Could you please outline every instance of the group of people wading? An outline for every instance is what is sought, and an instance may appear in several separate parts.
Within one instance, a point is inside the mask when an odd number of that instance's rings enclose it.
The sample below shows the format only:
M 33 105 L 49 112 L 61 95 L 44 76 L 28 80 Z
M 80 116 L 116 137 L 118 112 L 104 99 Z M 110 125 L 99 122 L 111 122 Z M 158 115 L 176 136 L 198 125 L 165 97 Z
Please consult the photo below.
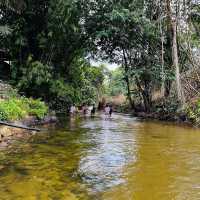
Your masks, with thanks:
M 81 107 L 78 107 L 74 104 L 70 106 L 69 112 L 71 116 L 74 116 L 79 113 L 83 114 L 85 116 L 89 116 L 87 115 L 94 116 L 95 116 L 97 109 L 95 105 L 96 104 L 90 105 L 83 104 Z M 107 103 L 103 110 L 105 115 L 111 117 L 113 112 L 113 108 L 112 105 L 108 104 Z

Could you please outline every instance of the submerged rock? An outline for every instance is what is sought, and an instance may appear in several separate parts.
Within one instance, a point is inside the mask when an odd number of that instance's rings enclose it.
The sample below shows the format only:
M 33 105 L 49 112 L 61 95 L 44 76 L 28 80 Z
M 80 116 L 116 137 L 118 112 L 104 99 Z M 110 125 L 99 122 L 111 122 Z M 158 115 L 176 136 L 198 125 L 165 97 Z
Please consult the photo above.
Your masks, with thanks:
M 29 131 L 24 129 L 16 128 L 11 127 L 2 125 L 1 127 L 0 125 L 0 149 L 3 149 L 7 147 L 11 144 L 13 143 L 13 141 L 17 140 L 20 138 L 26 138 L 36 134 L 36 132 L 34 131 Z M 39 125 L 43 125 L 52 123 L 56 123 L 58 120 L 56 116 L 46 116 L 44 119 L 40 120 L 36 119 L 36 117 L 30 116 L 20 121 L 14 121 L 13 123 L 16 125 L 22 126 L 24 125 L 29 127 Z

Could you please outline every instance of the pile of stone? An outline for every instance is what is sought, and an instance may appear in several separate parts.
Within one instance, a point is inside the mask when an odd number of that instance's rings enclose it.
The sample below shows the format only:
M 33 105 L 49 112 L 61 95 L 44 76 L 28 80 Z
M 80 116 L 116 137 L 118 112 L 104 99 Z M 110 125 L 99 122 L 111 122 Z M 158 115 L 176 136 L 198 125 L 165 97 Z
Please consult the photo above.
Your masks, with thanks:
M 8 99 L 9 97 L 12 93 L 16 93 L 14 89 L 13 90 L 12 86 L 0 80 L 0 99 Z

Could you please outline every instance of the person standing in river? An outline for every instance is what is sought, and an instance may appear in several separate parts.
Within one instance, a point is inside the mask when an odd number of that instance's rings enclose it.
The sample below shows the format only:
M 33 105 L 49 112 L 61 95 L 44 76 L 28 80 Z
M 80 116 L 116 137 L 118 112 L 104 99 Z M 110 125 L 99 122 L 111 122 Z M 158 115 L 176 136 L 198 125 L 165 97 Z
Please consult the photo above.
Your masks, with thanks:
M 96 112 L 96 108 L 94 103 L 91 110 L 91 116 L 94 116 Z
M 86 116 L 88 112 L 88 106 L 85 104 L 83 104 L 82 108 L 82 112 L 84 116 Z
M 104 110 L 105 114 L 105 115 L 109 115 L 110 112 L 110 108 L 108 104 L 107 104 Z
M 113 112 L 113 108 L 111 104 L 110 107 L 109 105 L 110 109 L 109 114 L 111 118 Z
M 70 111 L 70 115 L 73 116 L 76 114 L 76 108 L 74 104 L 72 106 L 71 104 Z

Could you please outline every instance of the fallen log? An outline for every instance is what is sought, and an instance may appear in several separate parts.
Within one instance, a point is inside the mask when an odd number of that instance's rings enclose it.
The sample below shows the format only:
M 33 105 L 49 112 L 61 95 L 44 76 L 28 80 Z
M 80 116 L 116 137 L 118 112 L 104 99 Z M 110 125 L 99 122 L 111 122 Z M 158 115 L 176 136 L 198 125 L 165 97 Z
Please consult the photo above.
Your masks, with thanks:
M 17 125 L 15 124 L 2 121 L 0 121 L 0 125 L 3 125 L 15 128 L 26 129 L 24 130 L 36 131 L 38 132 L 43 131 L 41 129 L 29 127 L 22 125 Z

